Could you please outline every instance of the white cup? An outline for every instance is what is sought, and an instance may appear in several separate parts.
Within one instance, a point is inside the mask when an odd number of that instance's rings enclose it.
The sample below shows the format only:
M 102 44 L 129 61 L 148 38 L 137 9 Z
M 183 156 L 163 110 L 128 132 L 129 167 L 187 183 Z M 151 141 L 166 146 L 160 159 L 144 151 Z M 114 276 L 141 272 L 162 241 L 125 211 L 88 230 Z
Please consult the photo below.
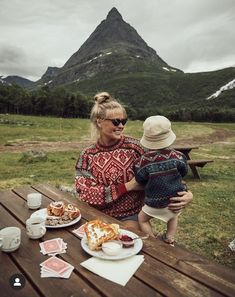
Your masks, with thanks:
M 29 218 L 26 222 L 26 226 L 27 234 L 30 238 L 35 239 L 41 238 L 46 232 L 45 222 L 45 218 L 37 216 L 38 217 Z
M 36 209 L 40 208 L 42 201 L 42 195 L 39 193 L 31 193 L 27 195 L 27 205 L 29 209 Z
M 5 252 L 11 252 L 16 250 L 19 248 L 21 241 L 21 229 L 17 227 L 7 227 L 5 228 L 0 230 L 0 248 Z

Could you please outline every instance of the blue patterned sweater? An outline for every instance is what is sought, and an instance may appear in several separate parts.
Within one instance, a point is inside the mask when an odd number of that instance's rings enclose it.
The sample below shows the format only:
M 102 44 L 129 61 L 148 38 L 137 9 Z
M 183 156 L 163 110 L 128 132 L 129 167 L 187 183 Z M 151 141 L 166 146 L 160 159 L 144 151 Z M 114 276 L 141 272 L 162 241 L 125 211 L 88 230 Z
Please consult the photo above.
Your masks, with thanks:
M 185 155 L 178 151 L 169 148 L 165 148 L 160 150 L 150 151 L 141 156 L 134 164 L 134 169 L 136 180 L 139 184 L 145 185 L 145 202 L 148 206 L 156 208 L 161 208 L 166 207 L 169 203 L 169 198 L 172 197 L 177 196 L 177 192 L 186 190 L 186 185 L 182 185 L 182 177 L 186 175 L 188 170 L 187 161 Z

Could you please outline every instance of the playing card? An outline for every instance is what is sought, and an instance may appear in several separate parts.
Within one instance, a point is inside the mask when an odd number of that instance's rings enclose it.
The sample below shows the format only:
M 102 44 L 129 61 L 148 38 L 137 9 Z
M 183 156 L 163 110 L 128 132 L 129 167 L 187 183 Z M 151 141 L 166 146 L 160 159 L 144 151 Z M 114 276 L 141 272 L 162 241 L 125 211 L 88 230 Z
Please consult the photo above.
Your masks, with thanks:
M 82 225 L 78 228 L 73 230 L 72 232 L 78 236 L 79 238 L 83 238 L 86 234 L 85 233 L 85 227 L 84 229 L 85 225 L 84 223 L 83 225 Z
M 68 263 L 58 258 L 53 256 L 48 259 L 40 264 L 41 268 L 41 276 L 48 277 L 69 277 L 74 267 Z
M 43 252 L 44 253 L 50 253 L 54 252 L 61 251 L 61 242 L 57 237 L 56 239 L 48 240 L 39 244 L 41 249 Z
M 46 271 L 45 272 L 42 268 L 41 271 L 41 277 L 44 278 L 50 277 L 63 278 L 69 278 L 74 268 L 73 266 L 72 268 L 69 268 L 65 273 L 64 271 L 63 275 L 61 275 L 54 273 Z
M 55 239 L 47 240 L 47 241 L 40 243 L 39 243 L 41 250 L 41 251 L 45 256 L 45 254 L 52 255 L 58 254 L 61 253 L 65 253 L 66 251 L 67 245 L 61 238 L 57 238 Z

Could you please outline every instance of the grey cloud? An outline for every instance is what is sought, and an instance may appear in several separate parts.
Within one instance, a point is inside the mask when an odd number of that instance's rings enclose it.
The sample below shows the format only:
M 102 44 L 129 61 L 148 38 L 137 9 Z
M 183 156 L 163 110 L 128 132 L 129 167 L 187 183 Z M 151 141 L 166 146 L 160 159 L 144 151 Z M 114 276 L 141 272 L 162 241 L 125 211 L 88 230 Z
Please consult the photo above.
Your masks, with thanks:
M 188 1 L 186 5 L 184 0 L 184 6 L 182 4 L 180 13 L 173 14 L 173 9 L 177 13 L 176 5 L 165 9 L 171 17 L 165 20 L 161 20 L 159 24 L 165 28 L 156 28 L 156 37 L 154 42 L 154 35 L 149 35 L 149 40 L 153 40 L 152 47 L 157 48 L 159 53 L 163 59 L 171 65 L 187 71 L 201 71 L 206 70 L 207 65 L 211 66 L 207 69 L 209 70 L 218 69 L 222 61 L 226 61 L 226 67 L 234 64 L 233 56 L 235 41 L 235 36 L 233 30 L 235 23 L 234 1 L 224 1 L 223 3 L 216 1 Z M 203 68 L 194 67 L 197 64 Z M 183 1 L 176 1 L 175 4 L 181 2 Z M 229 57 L 232 58 L 229 64 Z M 215 64 L 212 68 L 212 62 Z M 190 70 L 190 65 L 193 66 Z
M 37 59 L 33 62 L 29 60 L 23 49 L 10 45 L 4 44 L 6 45 L 0 45 L 0 74 L 5 76 L 10 75 L 18 75 L 26 77 L 33 80 L 37 80 L 37 79 L 41 74 L 41 65 L 39 59 Z
M 0 65 L 9 64 L 7 63 L 13 64 L 20 61 L 21 60 L 25 58 L 24 55 L 23 51 L 19 48 L 8 45 L 5 45 L 0 48 Z

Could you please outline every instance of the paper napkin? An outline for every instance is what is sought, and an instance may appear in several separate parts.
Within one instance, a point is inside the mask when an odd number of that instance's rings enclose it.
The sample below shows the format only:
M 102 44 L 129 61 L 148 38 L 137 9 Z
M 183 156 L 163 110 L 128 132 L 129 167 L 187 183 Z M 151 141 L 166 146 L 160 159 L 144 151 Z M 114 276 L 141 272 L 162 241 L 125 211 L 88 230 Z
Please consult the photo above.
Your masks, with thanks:
M 129 280 L 137 270 L 144 260 L 144 256 L 142 255 L 134 255 L 134 256 L 121 260 L 105 260 L 93 257 L 79 264 L 94 273 L 113 282 L 117 283 L 123 286 L 125 286 Z

